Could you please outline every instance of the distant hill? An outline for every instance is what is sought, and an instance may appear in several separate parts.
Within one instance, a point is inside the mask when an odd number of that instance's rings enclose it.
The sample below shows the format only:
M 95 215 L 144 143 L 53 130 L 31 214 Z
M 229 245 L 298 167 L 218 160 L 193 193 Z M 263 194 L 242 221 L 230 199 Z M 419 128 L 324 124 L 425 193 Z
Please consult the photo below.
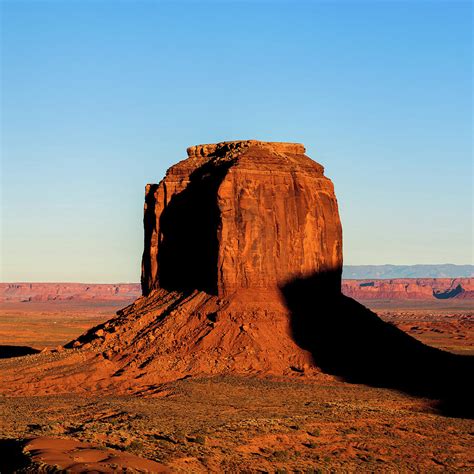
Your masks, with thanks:
M 343 279 L 383 279 L 406 278 L 468 278 L 474 276 L 474 265 L 435 264 L 427 265 L 393 265 L 388 264 L 384 265 L 345 265 L 343 269 Z

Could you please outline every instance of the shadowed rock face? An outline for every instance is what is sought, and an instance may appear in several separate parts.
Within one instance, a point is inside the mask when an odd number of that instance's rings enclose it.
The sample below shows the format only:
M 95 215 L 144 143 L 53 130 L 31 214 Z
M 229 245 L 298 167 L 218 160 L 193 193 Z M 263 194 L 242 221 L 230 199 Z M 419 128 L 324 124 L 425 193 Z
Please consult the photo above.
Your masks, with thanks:
M 262 142 L 250 140 L 188 147 L 188 158 L 170 168 L 161 183 L 146 185 L 144 222 L 145 230 L 145 247 L 142 264 L 142 289 L 144 296 L 159 288 L 182 291 L 199 290 L 222 297 L 252 289 L 266 289 L 277 288 L 290 280 L 315 273 L 331 271 L 334 276 L 327 287 L 340 292 L 340 277 L 342 265 L 342 231 L 332 182 L 323 175 L 323 167 L 306 156 L 302 144 Z

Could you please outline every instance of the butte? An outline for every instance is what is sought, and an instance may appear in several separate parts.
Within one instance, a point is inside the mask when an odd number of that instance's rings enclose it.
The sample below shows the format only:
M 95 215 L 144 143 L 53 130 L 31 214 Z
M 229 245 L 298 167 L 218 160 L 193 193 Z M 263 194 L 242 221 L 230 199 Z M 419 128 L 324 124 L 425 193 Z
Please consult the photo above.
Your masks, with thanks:
M 293 281 L 316 274 L 325 276 L 318 282 L 328 294 L 340 294 L 342 262 L 342 231 L 333 184 L 324 174 L 323 167 L 306 156 L 304 146 L 296 143 L 276 143 L 248 140 L 194 146 L 187 149 L 188 158 L 171 167 L 161 183 L 146 185 L 144 217 L 144 248 L 141 280 L 143 296 L 128 307 L 118 312 L 118 317 L 89 331 L 68 347 L 91 349 L 116 366 L 115 377 L 139 378 L 143 381 L 165 381 L 192 374 L 208 374 L 227 373 L 281 375 L 316 371 L 310 354 L 296 343 L 291 331 L 289 313 L 281 289 Z

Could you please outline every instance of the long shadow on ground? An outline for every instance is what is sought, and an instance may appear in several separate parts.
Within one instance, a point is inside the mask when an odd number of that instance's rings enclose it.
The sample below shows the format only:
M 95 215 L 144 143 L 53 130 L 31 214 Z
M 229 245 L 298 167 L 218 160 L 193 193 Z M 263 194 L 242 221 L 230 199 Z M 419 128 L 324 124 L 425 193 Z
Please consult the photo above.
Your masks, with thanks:
M 34 472 L 25 470 L 31 465 L 31 461 L 29 457 L 23 453 L 23 448 L 26 442 L 13 439 L 0 439 L 0 473 L 30 472 Z
M 3 359 L 17 357 L 34 354 L 39 353 L 40 351 L 31 347 L 24 346 L 0 345 L 0 359 Z
M 348 382 L 368 384 L 373 386 L 390 388 L 439 401 L 438 410 L 447 416 L 473 417 L 472 392 L 469 381 L 474 369 L 474 357 L 457 355 L 427 346 L 390 324 L 383 321 L 374 313 L 356 301 L 343 295 L 335 282 L 340 277 L 338 272 L 328 272 L 294 280 L 286 284 L 281 289 L 290 313 L 292 336 L 299 346 L 311 352 L 315 364 L 328 373 L 341 377 Z

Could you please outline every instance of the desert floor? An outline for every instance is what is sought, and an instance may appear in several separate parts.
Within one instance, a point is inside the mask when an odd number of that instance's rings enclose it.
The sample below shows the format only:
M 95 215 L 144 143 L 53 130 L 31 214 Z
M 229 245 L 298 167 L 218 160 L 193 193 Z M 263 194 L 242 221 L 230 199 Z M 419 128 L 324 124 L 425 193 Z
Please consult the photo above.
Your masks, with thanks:
M 405 471 L 409 470 L 454 472 L 474 470 L 473 449 L 474 424 L 472 420 L 445 416 L 437 410 L 436 401 L 416 397 L 392 390 L 347 383 L 324 373 L 316 380 L 308 380 L 297 374 L 292 378 L 240 377 L 186 378 L 164 385 L 151 397 L 135 396 L 106 397 L 98 394 L 24 397 L 1 397 L 0 473 L 11 472 L 28 464 L 22 452 L 25 440 L 40 438 L 54 439 L 63 438 L 88 442 L 99 449 L 112 449 L 161 463 L 175 472 L 250 472 Z M 124 303 L 51 302 L 45 303 L 3 303 L 0 312 L 0 344 L 3 363 L 15 363 L 16 359 L 8 358 L 21 348 L 25 353 L 66 343 L 92 326 L 109 319 Z M 405 302 L 374 301 L 365 303 L 381 317 L 427 344 L 461 354 L 474 354 L 473 308 L 471 302 Z M 55 450 L 48 463 L 61 466 L 60 452 Z M 121 459 L 109 457 L 109 466 L 111 472 Z M 40 463 L 30 471 L 25 466 L 23 472 L 38 472 Z

